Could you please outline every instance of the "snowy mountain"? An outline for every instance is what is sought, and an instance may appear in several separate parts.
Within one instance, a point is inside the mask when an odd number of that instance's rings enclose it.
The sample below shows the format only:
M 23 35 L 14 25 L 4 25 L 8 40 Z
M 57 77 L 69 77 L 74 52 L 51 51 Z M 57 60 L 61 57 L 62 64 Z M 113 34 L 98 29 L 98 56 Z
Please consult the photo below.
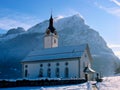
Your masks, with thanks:
M 15 28 L 8 30 L 9 31 L 5 34 L 8 35 L 12 34 L 16 34 L 20 33 L 25 32 L 24 28 L 20 27 L 16 28 Z
M 14 28 L 9 30 L 5 33 L 4 34 L 0 34 L 0 41 L 6 41 L 10 39 L 12 39 L 18 36 L 19 35 L 24 34 L 22 33 L 26 33 L 25 32 L 24 28 L 20 27 L 16 28 Z
M 62 18 L 55 18 L 54 21 L 54 25 L 57 31 L 58 31 L 59 39 L 59 46 L 78 45 L 86 43 L 88 43 L 93 57 L 93 61 L 92 66 L 97 72 L 101 72 L 104 76 L 113 75 L 119 66 L 117 65 L 120 65 L 120 61 L 114 54 L 111 49 L 107 46 L 105 41 L 104 40 L 99 34 L 98 32 L 92 29 L 87 25 L 85 23 L 83 18 L 81 18 L 79 14 L 73 16 Z M 24 32 L 24 31 L 20 34 L 17 32 L 16 36 L 12 37 L 16 32 L 15 30 L 11 31 L 10 36 L 13 38 L 5 38 L 9 36 L 9 35 L 4 36 L 6 37 L 1 37 L 0 40 L 0 78 L 16 78 L 21 76 L 21 72 L 22 68 L 20 62 L 28 53 L 34 49 L 38 49 L 38 48 L 42 49 L 43 47 L 43 42 L 44 32 L 45 32 L 47 28 L 49 23 L 48 20 L 46 20 L 30 28 L 28 31 Z

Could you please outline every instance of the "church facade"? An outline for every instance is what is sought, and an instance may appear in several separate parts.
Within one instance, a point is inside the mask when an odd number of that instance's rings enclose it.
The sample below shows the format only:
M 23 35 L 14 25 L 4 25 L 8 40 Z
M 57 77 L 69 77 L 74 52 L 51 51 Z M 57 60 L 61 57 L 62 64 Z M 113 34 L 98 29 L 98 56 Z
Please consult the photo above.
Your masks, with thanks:
M 30 52 L 28 56 L 22 60 L 22 64 L 23 78 L 33 79 L 40 78 L 60 78 L 64 79 L 77 78 L 81 78 L 81 79 L 85 78 L 85 73 L 86 73 L 90 72 L 89 76 L 91 80 L 92 79 L 95 77 L 93 75 L 95 71 L 91 69 L 91 64 L 92 58 L 90 53 L 88 44 L 84 44 L 76 46 L 69 46 L 59 47 L 58 44 L 58 35 L 56 30 L 53 25 L 53 21 L 52 14 L 49 20 L 49 25 L 45 33 L 44 40 L 44 49 L 39 50 L 35 50 L 31 52 Z

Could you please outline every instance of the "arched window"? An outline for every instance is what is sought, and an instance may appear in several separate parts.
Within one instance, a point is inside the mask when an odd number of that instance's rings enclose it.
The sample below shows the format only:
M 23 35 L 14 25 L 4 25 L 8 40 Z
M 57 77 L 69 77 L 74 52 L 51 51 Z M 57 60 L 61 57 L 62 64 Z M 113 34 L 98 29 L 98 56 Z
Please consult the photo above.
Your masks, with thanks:
M 25 77 L 29 76 L 28 75 L 28 70 L 26 68 L 25 73 Z
M 39 75 L 39 77 L 43 77 L 43 70 L 44 69 L 40 68 Z
M 56 39 L 54 39 L 54 43 L 56 43 Z
M 59 66 L 59 63 L 56 63 L 56 66 Z
M 48 63 L 48 67 L 52 66 L 50 65 L 52 64 Z
M 40 67 L 43 67 L 43 64 L 40 64 Z
M 47 71 L 47 75 L 50 79 L 51 75 L 51 69 L 49 67 Z
M 68 66 L 68 62 L 66 62 L 65 65 Z
M 65 69 L 65 78 L 68 78 L 69 76 L 69 70 L 67 66 Z
M 27 66 L 29 65 L 25 65 L 25 68 L 29 67 Z
M 56 76 L 57 78 L 60 77 L 60 72 L 59 68 L 56 68 Z

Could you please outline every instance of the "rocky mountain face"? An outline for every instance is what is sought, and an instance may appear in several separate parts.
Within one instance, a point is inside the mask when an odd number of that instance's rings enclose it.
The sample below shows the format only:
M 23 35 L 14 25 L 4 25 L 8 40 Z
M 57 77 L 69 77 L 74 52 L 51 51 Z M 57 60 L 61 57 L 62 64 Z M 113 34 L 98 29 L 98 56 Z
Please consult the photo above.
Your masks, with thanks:
M 24 32 L 25 32 L 24 28 L 18 27 L 17 29 L 15 28 L 8 30 L 9 31 L 5 34 L 7 35 L 14 34 L 18 34 Z
M 54 21 L 54 25 L 59 36 L 59 47 L 73 45 L 78 45 L 88 43 L 93 59 L 92 66 L 95 71 L 102 73 L 102 75 L 107 76 L 115 74 L 120 64 L 120 60 L 114 55 L 113 51 L 109 48 L 104 40 L 99 34 L 98 32 L 92 29 L 87 25 L 86 25 L 84 21 L 80 16 L 81 15 L 76 15 L 72 16 L 63 18 L 55 18 Z M 42 49 L 43 47 L 43 43 L 44 33 L 46 30 L 50 21 L 46 20 L 32 27 L 26 31 L 19 29 L 21 30 L 14 30 L 7 32 L 7 33 L 4 37 L 0 37 L 0 78 L 20 78 L 22 75 L 22 71 L 21 60 L 31 51 L 35 49 Z

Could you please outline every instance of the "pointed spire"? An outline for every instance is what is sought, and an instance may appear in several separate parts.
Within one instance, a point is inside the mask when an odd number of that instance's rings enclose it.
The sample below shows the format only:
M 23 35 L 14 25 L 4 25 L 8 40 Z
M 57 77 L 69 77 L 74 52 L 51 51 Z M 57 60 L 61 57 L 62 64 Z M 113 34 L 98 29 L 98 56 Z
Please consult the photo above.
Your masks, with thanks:
M 52 26 L 53 28 L 53 22 L 52 13 L 51 16 L 49 20 L 49 27 Z
M 51 19 L 52 17 L 52 8 L 51 10 Z
M 48 29 L 53 33 L 54 33 L 55 29 L 53 25 L 53 22 L 52 13 L 51 11 L 51 16 L 49 20 L 49 25 Z

